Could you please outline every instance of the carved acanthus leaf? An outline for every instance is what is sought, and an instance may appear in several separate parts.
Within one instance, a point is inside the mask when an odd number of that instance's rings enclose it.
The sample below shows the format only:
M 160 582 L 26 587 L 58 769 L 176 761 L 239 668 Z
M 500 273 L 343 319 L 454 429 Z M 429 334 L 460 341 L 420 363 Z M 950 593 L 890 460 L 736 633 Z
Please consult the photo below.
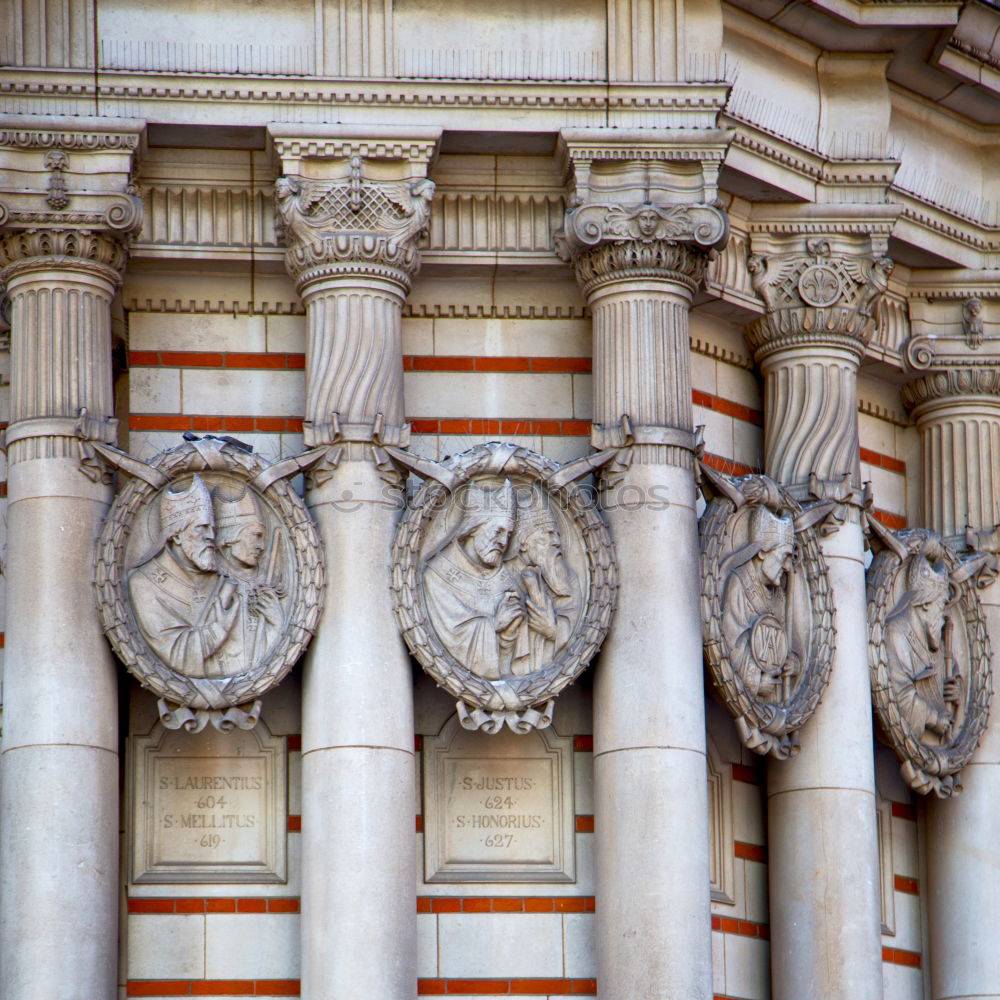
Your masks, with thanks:
M 928 372 L 903 386 L 901 396 L 904 405 L 910 412 L 939 400 L 944 401 L 964 396 L 1000 397 L 1000 362 L 996 367 L 962 368 Z

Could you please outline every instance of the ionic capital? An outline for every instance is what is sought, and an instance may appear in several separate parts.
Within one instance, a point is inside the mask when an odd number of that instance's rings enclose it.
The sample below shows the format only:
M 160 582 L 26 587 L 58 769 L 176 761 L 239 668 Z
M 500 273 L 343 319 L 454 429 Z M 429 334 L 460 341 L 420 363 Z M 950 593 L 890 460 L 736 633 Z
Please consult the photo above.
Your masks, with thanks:
M 775 352 L 792 347 L 828 348 L 839 349 L 861 360 L 874 331 L 876 306 L 887 288 L 893 264 L 890 258 L 879 253 L 869 238 L 816 234 L 770 240 L 774 251 L 751 254 L 747 264 L 753 287 L 763 301 L 766 313 L 747 328 L 747 340 L 759 362 Z
M 726 130 L 669 129 L 663 130 L 566 129 L 560 134 L 560 154 L 573 195 L 563 229 L 556 235 L 555 248 L 560 258 L 571 264 L 586 296 L 610 284 L 647 279 L 672 282 L 689 295 L 701 284 L 709 253 L 725 244 L 728 237 L 728 219 L 716 203 L 718 172 L 731 136 Z
M 728 218 L 719 208 L 705 204 L 683 205 L 657 204 L 649 200 L 634 204 L 579 204 L 567 210 L 564 228 L 556 235 L 556 253 L 572 266 L 586 296 L 607 282 L 645 278 L 670 278 L 694 291 L 701 284 L 707 259 L 707 252 L 724 245 L 728 235 Z
M 0 176 L 17 179 L 17 186 L 0 191 L 0 282 L 8 283 L 16 276 L 60 266 L 91 274 L 117 285 L 127 259 L 128 245 L 142 225 L 142 205 L 132 179 L 134 157 L 141 140 L 143 122 L 117 121 L 110 128 L 106 119 L 70 119 L 72 127 L 64 128 L 65 119 L 51 123 L 44 118 L 0 119 Z
M 286 267 L 303 294 L 319 279 L 351 276 L 389 283 L 405 295 L 420 265 L 418 242 L 427 231 L 435 186 L 425 175 L 436 151 L 439 130 L 358 129 L 349 127 L 331 127 L 316 134 L 316 127 L 271 126 L 272 143 L 283 170 L 275 185 L 276 230 L 287 246 Z

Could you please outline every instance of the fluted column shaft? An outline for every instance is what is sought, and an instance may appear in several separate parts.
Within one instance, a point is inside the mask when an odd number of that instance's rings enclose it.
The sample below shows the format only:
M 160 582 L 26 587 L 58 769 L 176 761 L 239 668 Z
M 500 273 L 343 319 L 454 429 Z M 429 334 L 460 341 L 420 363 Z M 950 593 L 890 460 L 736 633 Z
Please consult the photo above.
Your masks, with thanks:
M 116 995 L 118 846 L 118 718 L 116 667 L 98 618 L 92 587 L 94 542 L 111 497 L 110 487 L 81 475 L 79 443 L 72 429 L 81 408 L 106 418 L 112 412 L 110 306 L 119 275 L 112 269 L 77 259 L 34 257 L 11 263 L 4 272 L 12 307 L 12 408 L 8 456 L 7 606 L 0 854 L 0 938 L 3 946 L 0 995 L 13 1000 L 38 1000 L 58 996 L 73 1000 L 109 1000 Z
M 800 732 L 800 753 L 789 760 L 769 760 L 767 782 L 772 995 L 775 1000 L 882 1000 L 880 892 L 863 538 L 860 516 L 859 445 L 856 388 L 857 371 L 873 327 L 872 312 L 892 263 L 865 255 L 872 243 L 854 238 L 807 239 L 783 237 L 773 241 L 774 256 L 750 258 L 751 275 L 768 311 L 746 331 L 765 380 L 765 471 L 802 499 L 835 500 L 831 532 L 821 537 L 835 619 L 836 639 L 829 684 L 811 721 Z
M 405 444 L 400 312 L 420 263 L 416 244 L 427 226 L 434 186 L 425 176 L 440 130 L 273 126 L 270 133 L 287 174 L 276 183 L 277 221 L 289 249 L 285 259 L 305 304 L 307 316 L 305 440 L 309 447 L 327 447 L 327 458 L 307 476 L 306 497 L 323 539 L 329 571 L 325 606 L 305 662 L 302 735 L 303 859 L 301 996 L 305 1000 L 405 1000 L 416 996 L 416 881 L 414 841 L 415 763 L 411 665 L 391 612 L 391 543 L 402 508 L 402 478 L 380 446 Z
M 955 1000 L 971 996 L 983 1000 L 1000 999 L 1000 863 L 996 863 L 996 846 L 1000 839 L 1000 730 L 995 698 L 989 725 L 971 762 L 962 769 L 962 794 L 946 800 L 927 799 L 927 890 L 932 1000 Z M 988 535 L 1000 521 L 998 480 L 1000 461 L 1000 368 L 982 368 L 932 372 L 904 386 L 903 398 L 917 424 L 921 442 L 923 517 L 927 526 L 947 537 L 969 528 Z M 1000 588 L 995 582 L 980 594 L 993 649 L 1000 647 Z

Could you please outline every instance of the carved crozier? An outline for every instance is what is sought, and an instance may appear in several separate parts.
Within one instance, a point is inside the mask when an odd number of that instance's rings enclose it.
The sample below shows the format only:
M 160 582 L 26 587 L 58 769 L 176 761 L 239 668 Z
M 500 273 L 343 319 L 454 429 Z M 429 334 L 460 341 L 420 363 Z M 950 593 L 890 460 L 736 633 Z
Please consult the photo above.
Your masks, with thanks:
M 731 480 L 702 467 L 702 479 L 710 498 L 700 522 L 703 586 L 701 600 L 706 658 L 717 690 L 735 720 L 742 741 L 750 750 L 784 759 L 798 752 L 797 733 L 815 711 L 829 678 L 835 631 L 825 562 L 818 543 L 815 525 L 827 508 L 804 508 L 782 487 L 766 476 L 748 476 Z
M 947 797 L 960 790 L 959 773 L 972 756 L 987 725 L 992 687 L 988 632 L 973 576 L 935 532 L 919 528 L 895 533 L 881 528 L 877 533 L 883 542 L 867 573 L 869 652 L 873 703 L 885 734 L 900 760 L 902 777 L 916 792 Z
M 617 576 L 611 536 L 590 498 L 572 482 L 551 480 L 563 467 L 527 449 L 497 442 L 481 445 L 442 463 L 441 480 L 429 479 L 414 497 L 396 535 L 393 550 L 393 588 L 397 621 L 410 651 L 438 684 L 456 698 L 463 726 L 495 733 L 505 724 L 518 733 L 550 725 L 553 699 L 584 670 L 606 636 L 615 603 Z
M 162 721 L 170 728 L 202 729 L 208 720 L 220 728 L 251 727 L 260 713 L 257 699 L 280 682 L 305 649 L 315 629 L 324 587 L 323 548 L 306 508 L 285 479 L 267 473 L 272 466 L 237 445 L 204 438 L 158 454 L 149 466 L 127 458 L 133 477 L 118 494 L 107 517 L 98 543 L 95 582 L 104 629 L 117 655 L 142 685 L 159 696 Z

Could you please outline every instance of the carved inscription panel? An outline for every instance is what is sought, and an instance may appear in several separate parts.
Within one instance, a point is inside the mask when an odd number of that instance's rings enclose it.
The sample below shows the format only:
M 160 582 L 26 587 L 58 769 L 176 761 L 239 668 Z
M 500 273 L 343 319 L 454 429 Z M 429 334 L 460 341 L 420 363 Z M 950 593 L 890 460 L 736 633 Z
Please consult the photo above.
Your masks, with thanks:
M 194 734 L 183 731 L 169 732 L 157 723 L 150 735 L 131 738 L 133 882 L 276 882 L 285 881 L 285 741 L 268 735 L 261 724 L 252 732 L 237 730 L 224 734 L 207 730 Z
M 454 716 L 437 738 L 424 740 L 425 875 L 428 882 L 523 881 L 567 882 L 575 880 L 574 821 L 572 774 L 572 739 L 557 736 L 548 729 L 525 735 L 507 733 L 489 738 L 462 729 Z

